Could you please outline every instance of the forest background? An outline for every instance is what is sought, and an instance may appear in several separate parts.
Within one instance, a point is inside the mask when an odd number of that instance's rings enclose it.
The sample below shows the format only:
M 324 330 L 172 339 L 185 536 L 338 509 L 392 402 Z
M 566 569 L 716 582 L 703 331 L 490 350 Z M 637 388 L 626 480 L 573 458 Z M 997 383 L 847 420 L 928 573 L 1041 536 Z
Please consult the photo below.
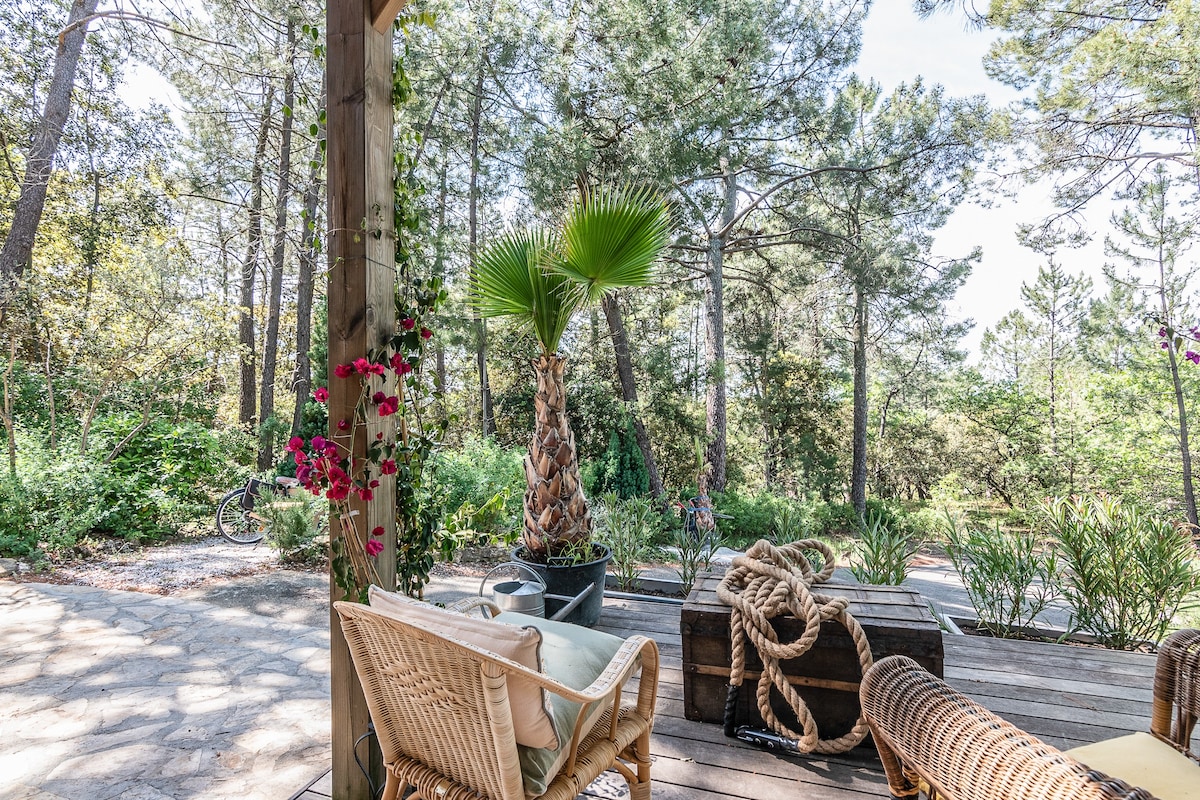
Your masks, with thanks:
M 1187 425 L 1199 382 L 1195 353 L 1196 121 L 1200 115 L 1200 11 L 1191 3 L 992 3 L 987 10 L 923 0 L 916 7 L 993 32 L 986 71 L 1020 93 L 1004 108 L 911 77 L 887 91 L 854 71 L 869 3 L 851 0 L 429 2 L 409 10 L 395 33 L 399 267 L 405 279 L 443 278 L 450 292 L 432 335 L 428 374 L 450 427 L 426 496 L 450 522 L 467 502 L 499 530 L 513 527 L 524 482 L 519 463 L 532 417 L 531 339 L 502 322 L 475 317 L 464 296 L 472 255 L 509 226 L 555 217 L 582 181 L 651 185 L 671 203 L 676 225 L 669 255 L 653 287 L 613 296 L 567 333 L 569 408 L 589 491 L 689 497 L 703 462 L 731 533 L 754 539 L 790 507 L 813 534 L 848 527 L 868 508 L 921 527 L 949 504 L 1028 526 L 1044 497 L 1104 491 L 1175 521 L 1197 523 Z M 327 426 L 313 392 L 324 384 L 323 6 L 243 0 L 154 7 L 4 0 L 0 4 L 0 203 L 5 461 L 0 491 L 0 554 L 67 555 L 91 536 L 156 539 L 211 513 L 214 499 L 253 473 L 287 469 L 285 441 Z M 1019 305 L 985 331 L 969 364 L 963 345 L 972 323 L 958 317 L 953 300 L 982 253 L 938 253 L 934 236 L 962 203 L 989 203 L 1032 184 L 1047 196 L 1018 232 L 1037 275 L 1022 285 Z M 180 109 L 128 102 L 129 71 L 156 70 L 179 93 Z M 1071 252 L 1089 240 L 1104 264 L 1077 274 Z

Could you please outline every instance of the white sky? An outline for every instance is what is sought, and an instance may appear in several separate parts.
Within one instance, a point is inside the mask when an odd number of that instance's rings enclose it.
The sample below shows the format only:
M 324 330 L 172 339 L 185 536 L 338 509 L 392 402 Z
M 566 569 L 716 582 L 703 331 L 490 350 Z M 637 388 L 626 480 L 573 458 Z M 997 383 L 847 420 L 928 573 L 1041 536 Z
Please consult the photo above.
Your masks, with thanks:
M 943 84 L 949 96 L 986 95 L 994 105 L 1003 105 L 1019 97 L 1016 91 L 987 77 L 981 63 L 994 34 L 968 28 L 961 12 L 941 13 L 921 21 L 912 10 L 910 0 L 876 0 L 864 26 L 863 51 L 856 70 L 861 76 L 874 78 L 888 92 L 899 83 L 921 75 L 927 83 Z M 956 296 L 958 316 L 973 318 L 977 325 L 963 341 L 975 362 L 981 333 L 1020 304 L 1020 286 L 1036 279 L 1038 267 L 1045 264 L 1043 256 L 1017 244 L 1016 229 L 1021 222 L 1035 222 L 1052 211 L 1045 187 L 1033 186 L 1021 190 L 1015 199 L 998 198 L 991 209 L 970 202 L 957 209 L 935 240 L 935 254 L 946 257 L 963 256 L 978 244 L 984 255 Z M 1054 257 L 1071 275 L 1083 272 L 1093 278 L 1095 294 L 1102 290 L 1103 238 L 1114 205 L 1101 202 L 1087 210 L 1088 227 L 1093 234 L 1091 244 L 1078 250 L 1062 249 Z

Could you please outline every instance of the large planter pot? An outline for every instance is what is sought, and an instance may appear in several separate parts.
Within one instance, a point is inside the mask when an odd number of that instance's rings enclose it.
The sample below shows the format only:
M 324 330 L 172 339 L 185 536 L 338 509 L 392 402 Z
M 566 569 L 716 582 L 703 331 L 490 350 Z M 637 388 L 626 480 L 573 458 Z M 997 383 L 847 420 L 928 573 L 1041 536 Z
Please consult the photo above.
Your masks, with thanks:
M 530 560 L 524 556 L 525 548 L 520 546 L 511 551 L 511 558 L 537 572 L 546 585 L 547 594 L 570 598 L 577 596 L 590 585 L 595 584 L 586 598 L 561 620 L 591 628 L 597 623 L 601 614 L 607 566 L 612 556 L 611 550 L 604 544 L 592 543 L 594 560 L 581 563 L 538 563 Z M 567 600 L 547 596 L 545 600 L 545 610 L 547 618 L 552 617 L 567 604 Z

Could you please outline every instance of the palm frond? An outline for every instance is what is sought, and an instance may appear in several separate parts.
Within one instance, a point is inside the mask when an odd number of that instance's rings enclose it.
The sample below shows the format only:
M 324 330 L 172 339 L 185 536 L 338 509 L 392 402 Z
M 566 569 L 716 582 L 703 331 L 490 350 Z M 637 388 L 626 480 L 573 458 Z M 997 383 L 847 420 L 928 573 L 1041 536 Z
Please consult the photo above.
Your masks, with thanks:
M 540 229 L 507 233 L 478 255 L 470 274 L 469 303 L 483 317 L 513 316 L 522 327 L 531 330 L 546 354 L 555 352 L 572 314 L 578 309 L 583 299 L 582 292 L 552 266 L 558 259 L 555 253 L 559 244 L 551 233 Z
M 651 190 L 600 189 L 585 199 L 575 203 L 563 226 L 563 258 L 553 269 L 585 289 L 588 303 L 596 302 L 605 294 L 617 288 L 646 285 L 653 277 L 653 266 L 669 241 L 670 216 L 662 200 Z

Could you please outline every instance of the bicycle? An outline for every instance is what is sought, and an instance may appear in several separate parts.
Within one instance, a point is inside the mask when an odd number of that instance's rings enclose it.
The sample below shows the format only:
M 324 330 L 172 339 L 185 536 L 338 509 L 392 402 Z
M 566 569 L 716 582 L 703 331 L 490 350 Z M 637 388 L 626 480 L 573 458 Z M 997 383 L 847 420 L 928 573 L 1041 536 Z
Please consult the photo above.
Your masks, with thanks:
M 217 530 L 225 539 L 238 544 L 254 544 L 262 540 L 270 530 L 271 524 L 267 518 L 254 512 L 256 502 L 264 499 L 271 500 L 275 497 L 275 490 L 265 481 L 255 478 L 250 478 L 245 485 L 226 494 L 217 506 L 216 517 Z M 299 486 L 299 479 L 278 475 L 273 481 L 286 494 Z M 264 498 L 264 487 L 266 487 L 266 497 Z

